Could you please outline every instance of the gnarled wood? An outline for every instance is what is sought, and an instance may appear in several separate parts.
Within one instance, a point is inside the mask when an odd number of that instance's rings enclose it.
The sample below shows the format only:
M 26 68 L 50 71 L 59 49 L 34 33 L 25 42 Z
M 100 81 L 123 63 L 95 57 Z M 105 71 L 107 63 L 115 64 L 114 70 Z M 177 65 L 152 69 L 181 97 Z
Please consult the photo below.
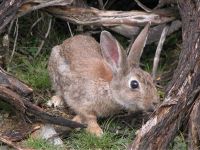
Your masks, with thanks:
M 6 25 L 9 24 L 12 19 L 14 19 L 17 12 L 19 8 L 25 0 L 3 0 L 3 1 L 0 5 L 0 33 L 1 33 Z
M 57 17 L 73 23 L 84 25 L 109 26 L 124 25 L 143 26 L 150 21 L 153 25 L 158 24 L 166 23 L 176 19 L 175 10 L 168 10 L 170 9 L 164 10 L 158 10 L 154 12 L 149 13 L 141 11 L 104 11 L 93 8 L 76 8 L 68 7 L 60 8 L 53 7 L 45 9 L 48 11 L 48 12 Z
M 200 147 L 200 96 L 199 96 L 193 107 L 193 109 L 190 115 L 189 126 L 189 133 L 188 144 L 189 142 L 188 146 L 188 149 L 194 150 L 198 150 Z
M 168 148 L 169 144 L 174 138 L 177 132 L 182 125 L 185 121 L 189 120 L 190 113 L 195 103 L 199 103 L 198 97 L 200 93 L 200 31 L 200 20 L 199 16 L 200 12 L 200 4 L 198 0 L 189 0 L 185 1 L 183 0 L 179 0 L 179 11 L 181 15 L 182 21 L 182 36 L 183 40 L 182 51 L 180 55 L 179 63 L 172 80 L 168 88 L 167 96 L 162 104 L 155 112 L 152 116 L 150 120 L 139 130 L 137 135 L 130 149 L 139 150 L 143 150 L 145 149 L 152 150 L 156 149 L 163 150 Z

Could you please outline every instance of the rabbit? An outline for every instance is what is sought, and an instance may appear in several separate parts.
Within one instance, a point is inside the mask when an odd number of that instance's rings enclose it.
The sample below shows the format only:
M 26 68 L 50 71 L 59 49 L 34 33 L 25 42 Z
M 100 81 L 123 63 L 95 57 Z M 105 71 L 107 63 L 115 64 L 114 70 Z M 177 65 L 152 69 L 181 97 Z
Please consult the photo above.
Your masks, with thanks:
M 52 50 L 49 60 L 48 67 L 49 74 L 53 84 L 56 94 L 52 99 L 54 102 L 58 101 L 57 104 L 63 101 L 75 111 L 76 115 L 72 120 L 78 122 L 87 124 L 86 130 L 94 135 L 101 136 L 103 132 L 97 122 L 97 117 L 104 117 L 118 113 L 123 109 L 129 110 L 134 112 L 139 110 L 146 111 L 154 109 L 155 105 L 159 102 L 156 89 L 150 74 L 142 70 L 139 66 L 140 57 L 144 48 L 148 34 L 150 24 L 148 23 L 137 37 L 130 49 L 128 57 L 119 42 L 107 31 L 102 31 L 100 37 L 100 45 L 95 39 L 90 36 L 82 35 L 77 35 L 64 41 L 61 45 L 55 46 Z

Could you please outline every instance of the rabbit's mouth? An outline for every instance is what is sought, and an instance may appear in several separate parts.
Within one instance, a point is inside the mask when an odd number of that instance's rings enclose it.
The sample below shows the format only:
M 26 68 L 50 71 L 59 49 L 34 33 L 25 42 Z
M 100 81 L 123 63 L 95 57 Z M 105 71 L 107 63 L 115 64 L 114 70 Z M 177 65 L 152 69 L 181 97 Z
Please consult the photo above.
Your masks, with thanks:
M 129 101 L 131 100 L 128 101 L 120 100 L 116 101 L 127 110 L 134 112 L 137 111 L 145 111 L 146 110 L 142 101 L 141 100 Z

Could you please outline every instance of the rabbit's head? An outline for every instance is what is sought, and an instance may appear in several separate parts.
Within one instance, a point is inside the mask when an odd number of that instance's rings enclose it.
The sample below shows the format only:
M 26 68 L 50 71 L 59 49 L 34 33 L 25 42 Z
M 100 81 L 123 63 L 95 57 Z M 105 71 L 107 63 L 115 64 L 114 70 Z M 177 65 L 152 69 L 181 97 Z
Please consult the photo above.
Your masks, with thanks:
M 158 102 L 158 98 L 155 86 L 154 87 L 153 81 L 150 74 L 140 69 L 139 64 L 140 59 L 143 49 L 145 45 L 148 34 L 150 24 L 148 23 L 138 36 L 135 41 L 131 47 L 128 57 L 120 45 L 117 41 L 109 32 L 105 31 L 101 32 L 100 42 L 102 54 L 103 57 L 111 68 L 113 76 L 111 83 L 110 81 L 110 85 L 112 92 L 113 96 L 117 103 L 123 106 L 127 109 L 134 111 L 140 110 L 147 111 L 152 110 Z

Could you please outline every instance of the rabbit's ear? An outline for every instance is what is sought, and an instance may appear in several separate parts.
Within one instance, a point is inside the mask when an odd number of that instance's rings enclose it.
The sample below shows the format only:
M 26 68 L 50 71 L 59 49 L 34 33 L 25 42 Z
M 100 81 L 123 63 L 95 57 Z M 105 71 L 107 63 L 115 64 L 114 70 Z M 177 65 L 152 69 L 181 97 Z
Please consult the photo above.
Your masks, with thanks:
M 102 54 L 105 60 L 107 61 L 111 68 L 114 73 L 124 72 L 125 70 L 126 65 L 127 67 L 126 60 L 126 56 L 125 52 L 122 48 L 121 46 L 115 38 L 107 31 L 102 31 L 101 34 L 100 39 L 100 43 Z
M 150 23 L 148 23 L 140 33 L 136 39 L 131 47 L 128 57 L 128 59 L 127 59 L 129 67 L 135 66 L 139 66 L 140 58 L 142 54 L 143 50 L 145 46 L 148 35 L 149 30 L 150 26 Z

